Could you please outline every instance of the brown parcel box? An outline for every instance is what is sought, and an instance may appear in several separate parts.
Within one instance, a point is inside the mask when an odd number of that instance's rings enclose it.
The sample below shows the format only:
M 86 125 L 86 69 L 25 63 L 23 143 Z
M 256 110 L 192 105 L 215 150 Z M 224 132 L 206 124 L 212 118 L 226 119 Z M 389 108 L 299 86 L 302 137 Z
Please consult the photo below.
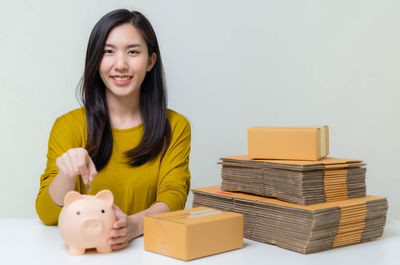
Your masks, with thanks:
M 190 260 L 243 247 L 243 215 L 237 213 L 221 211 L 206 207 L 198 207 L 196 208 L 159 214 L 144 217 L 144 249 L 183 260 Z
M 328 126 L 324 126 L 320 127 L 253 127 L 248 129 L 248 155 L 253 159 L 277 159 L 300 160 L 318 160 L 328 155 L 329 153 L 329 137 Z

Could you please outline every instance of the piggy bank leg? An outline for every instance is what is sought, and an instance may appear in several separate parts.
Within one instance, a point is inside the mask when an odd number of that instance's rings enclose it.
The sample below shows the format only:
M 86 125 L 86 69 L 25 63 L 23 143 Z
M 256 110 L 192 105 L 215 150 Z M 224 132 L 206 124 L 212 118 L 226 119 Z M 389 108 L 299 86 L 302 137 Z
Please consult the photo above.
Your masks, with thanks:
M 73 256 L 77 256 L 82 255 L 85 253 L 85 249 L 84 248 L 80 248 L 71 246 L 67 246 L 68 250 L 68 253 Z
M 96 248 L 97 252 L 100 253 L 107 253 L 112 252 L 112 250 L 111 245 L 107 244 L 106 245 L 98 246 Z

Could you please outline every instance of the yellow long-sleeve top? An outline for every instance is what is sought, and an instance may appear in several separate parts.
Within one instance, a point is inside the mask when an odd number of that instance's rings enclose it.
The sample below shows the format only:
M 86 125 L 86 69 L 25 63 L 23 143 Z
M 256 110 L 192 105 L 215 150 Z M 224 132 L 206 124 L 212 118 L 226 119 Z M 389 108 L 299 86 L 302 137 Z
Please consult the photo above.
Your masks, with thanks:
M 168 109 L 167 118 L 171 127 L 171 142 L 162 160 L 160 152 L 157 158 L 138 167 L 132 167 L 127 164 L 127 159 L 124 153 L 138 145 L 143 135 L 143 124 L 127 129 L 112 129 L 113 141 L 113 150 L 109 162 L 98 174 L 91 184 L 90 194 L 95 194 L 104 189 L 110 189 L 114 196 L 114 202 L 125 214 L 130 215 L 146 209 L 156 202 L 165 202 L 171 211 L 183 209 L 185 205 L 190 186 L 189 158 L 191 134 L 190 125 L 186 118 L 174 111 Z M 87 128 L 85 111 L 83 107 L 72 111 L 58 118 L 54 124 L 49 137 L 47 160 L 46 168 L 40 179 L 40 188 L 36 201 L 36 210 L 39 217 L 46 225 L 57 225 L 59 214 L 62 208 L 51 199 L 48 190 L 50 184 L 59 171 L 55 160 L 65 152 L 72 148 L 85 147 L 87 139 Z M 79 175 L 76 182 L 75 190 L 81 193 L 87 193 L 87 188 Z

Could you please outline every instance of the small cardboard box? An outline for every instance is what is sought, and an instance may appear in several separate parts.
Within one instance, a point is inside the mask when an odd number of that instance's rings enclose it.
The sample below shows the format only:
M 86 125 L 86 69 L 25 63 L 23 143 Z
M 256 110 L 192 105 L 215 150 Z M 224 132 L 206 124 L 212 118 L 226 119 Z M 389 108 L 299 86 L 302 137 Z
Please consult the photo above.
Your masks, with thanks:
M 150 251 L 184 260 L 190 260 L 206 256 L 236 249 L 243 247 L 243 215 L 237 213 L 221 211 L 206 207 L 198 207 L 196 208 L 159 214 L 144 217 L 144 249 Z
M 248 129 L 248 155 L 253 159 L 276 159 L 299 160 L 319 160 L 329 154 L 329 133 L 328 126 L 323 126 L 321 127 L 253 127 Z

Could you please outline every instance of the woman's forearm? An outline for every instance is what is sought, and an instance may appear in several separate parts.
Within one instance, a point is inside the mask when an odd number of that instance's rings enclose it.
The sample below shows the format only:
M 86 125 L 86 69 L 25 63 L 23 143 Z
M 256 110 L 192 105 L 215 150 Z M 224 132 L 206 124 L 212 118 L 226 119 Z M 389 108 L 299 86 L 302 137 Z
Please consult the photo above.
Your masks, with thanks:
M 142 235 L 143 233 L 143 217 L 148 215 L 166 212 L 169 212 L 169 208 L 166 203 L 162 202 L 156 202 L 156 203 L 152 205 L 152 206 L 145 210 L 132 215 L 128 216 L 128 219 L 130 223 L 134 229 L 132 229 L 132 235 L 129 235 L 129 240 L 131 240 Z
M 57 205 L 62 206 L 64 205 L 64 198 L 66 194 L 70 191 L 74 190 L 75 186 L 76 178 L 71 178 L 59 172 L 49 186 L 49 194 L 52 199 Z

